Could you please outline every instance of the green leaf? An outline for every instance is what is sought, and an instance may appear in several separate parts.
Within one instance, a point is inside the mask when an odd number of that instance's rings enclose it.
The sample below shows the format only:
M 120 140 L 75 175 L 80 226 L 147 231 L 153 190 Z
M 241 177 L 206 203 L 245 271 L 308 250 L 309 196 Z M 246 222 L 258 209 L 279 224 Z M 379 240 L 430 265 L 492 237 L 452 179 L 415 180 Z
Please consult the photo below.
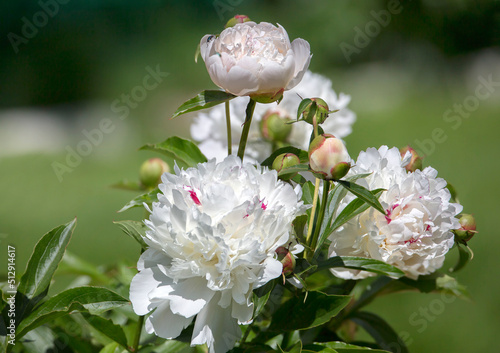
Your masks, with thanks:
M 212 107 L 219 104 L 223 103 L 237 97 L 237 96 L 223 91 L 217 90 L 206 90 L 199 93 L 198 95 L 182 104 L 175 112 L 171 119 L 183 114 L 200 110 Z
M 290 331 L 307 329 L 321 325 L 327 322 L 341 311 L 351 300 L 351 296 L 329 295 L 319 292 L 306 292 L 297 297 L 294 297 L 285 302 L 274 314 L 269 329 L 271 331 Z
M 300 120 L 300 117 L 302 114 L 306 109 L 308 105 L 312 103 L 312 100 L 308 98 L 304 99 L 303 99 L 299 105 L 297 113 L 297 121 Z
M 399 279 L 398 282 L 408 287 L 404 288 L 401 288 L 401 290 L 415 289 L 424 293 L 439 292 L 443 292 L 455 295 L 462 299 L 469 300 L 470 296 L 463 285 L 459 284 L 457 280 L 452 277 L 439 272 L 434 273 L 426 276 L 421 276 L 416 280 L 405 277 Z
M 343 256 L 335 256 L 323 261 L 318 263 L 318 271 L 328 268 L 342 267 L 352 269 L 362 270 L 379 274 L 395 278 L 399 278 L 404 276 L 404 272 L 394 266 L 388 264 L 382 261 L 366 258 L 361 257 Z
M 21 278 L 17 289 L 16 298 L 16 317 L 17 323 L 29 314 L 35 305 L 46 296 L 53 276 L 63 256 L 76 225 L 76 218 L 68 223 L 57 227 L 48 232 L 38 241 L 30 258 L 25 272 Z
M 123 180 L 111 185 L 112 188 L 130 191 L 144 191 L 145 187 L 139 183 L 140 182 L 134 181 Z
M 264 308 L 270 296 L 270 295 L 276 284 L 277 279 L 268 282 L 263 286 L 254 290 L 253 297 L 254 309 L 253 318 L 256 318 L 261 312 Z
M 283 147 L 278 149 L 271 154 L 268 158 L 264 160 L 261 164 L 263 166 L 271 167 L 276 157 L 284 153 L 292 153 L 299 157 L 300 162 L 303 163 L 308 163 L 308 152 L 295 147 L 289 146 L 285 147 Z
M 131 237 L 139 243 L 144 250 L 148 247 L 143 238 L 148 227 L 142 222 L 135 221 L 131 220 L 124 220 L 122 221 L 118 221 L 112 222 L 119 226 L 122 230 L 125 233 Z
M 99 316 L 86 314 L 83 314 L 83 316 L 88 323 L 94 328 L 115 342 L 119 344 L 125 348 L 127 348 L 127 340 L 124 332 L 121 326 L 116 325 L 110 320 L 105 319 Z
M 339 353 L 335 350 L 319 344 L 311 344 L 304 346 L 304 347 L 302 351 L 304 353 Z
M 349 203 L 336 218 L 332 225 L 328 228 L 327 233 L 329 234 L 347 222 L 351 219 L 360 214 L 369 208 L 371 206 L 363 199 L 358 197 Z M 385 189 L 375 189 L 377 190 L 370 191 L 375 197 L 379 197 Z
M 278 176 L 281 176 L 289 174 L 307 171 L 309 170 L 309 165 L 307 164 L 297 164 L 299 165 L 294 165 L 294 166 L 282 169 L 278 174 Z
M 398 335 L 390 326 L 389 324 L 377 315 L 367 312 L 356 312 L 349 318 L 353 321 L 365 329 L 375 340 L 380 347 L 391 352 L 408 353 L 408 349 L 402 339 Z
M 327 348 L 340 353 L 389 353 L 386 351 L 376 349 L 372 349 L 368 347 L 364 347 L 345 343 L 346 342 L 329 342 L 325 343 L 316 343 L 312 346 Z M 305 346 L 304 349 L 310 349 L 311 346 Z M 328 350 L 324 353 L 329 352 Z
M 111 342 L 102 348 L 99 352 L 100 353 L 115 353 L 116 351 L 118 347 L 119 349 L 119 344 L 115 342 Z
M 180 168 L 189 167 L 195 167 L 197 164 L 206 162 L 207 159 L 193 142 L 176 136 L 172 136 L 163 142 L 156 144 L 148 144 L 140 148 L 140 150 L 147 150 L 161 153 L 176 161 Z
M 299 341 L 295 343 L 290 349 L 286 351 L 281 351 L 284 353 L 301 353 L 302 351 L 302 343 L 303 342 Z
M 314 200 L 314 195 L 315 187 L 313 183 L 309 181 L 305 183 L 302 188 L 302 199 L 306 205 L 307 204 L 312 205 Z
M 159 200 L 157 196 L 160 192 L 159 188 L 155 188 L 155 189 L 147 193 L 140 195 L 136 197 L 130 201 L 119 210 L 118 212 L 123 212 L 129 209 L 137 207 L 144 207 L 144 203 L 150 204 Z
M 337 181 L 345 188 L 358 197 L 362 199 L 371 206 L 380 212 L 385 215 L 386 212 L 376 197 L 367 189 L 353 182 L 342 180 Z
M 327 225 L 322 227 L 320 238 L 319 238 L 316 252 L 320 251 L 323 244 L 330 234 L 335 230 L 347 222 L 351 219 L 365 211 L 370 207 L 363 199 L 356 198 L 347 205 L 337 217 L 331 226 L 330 224 L 334 214 L 332 213 L 327 215 L 325 218 L 329 218 Z M 385 189 L 377 189 L 370 192 L 376 197 L 379 197 L 384 190 Z M 331 203 L 326 207 L 329 211 Z
M 16 338 L 20 338 L 29 331 L 49 321 L 73 311 L 88 312 L 92 314 L 98 314 L 110 309 L 129 303 L 128 300 L 117 294 L 105 288 L 93 287 L 77 287 L 61 292 L 40 305 L 24 319 L 21 322 L 17 328 Z
M 457 263 L 454 267 L 450 269 L 450 272 L 456 272 L 460 270 L 465 267 L 470 260 L 471 258 L 471 254 L 470 249 L 467 245 L 463 246 L 458 242 L 456 241 L 455 243 L 459 253 L 459 257 Z

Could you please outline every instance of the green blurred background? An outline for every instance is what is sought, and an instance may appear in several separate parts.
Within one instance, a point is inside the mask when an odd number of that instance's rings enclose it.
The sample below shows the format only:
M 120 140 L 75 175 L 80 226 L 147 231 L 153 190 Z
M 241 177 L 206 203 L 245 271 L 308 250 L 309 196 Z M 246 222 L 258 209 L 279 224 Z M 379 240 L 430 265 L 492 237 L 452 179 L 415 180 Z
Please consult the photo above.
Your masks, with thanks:
M 16 246 L 18 273 L 23 270 L 35 243 L 48 230 L 77 216 L 79 223 L 68 249 L 87 260 L 102 266 L 111 265 L 120 260 L 137 261 L 139 247 L 112 224 L 113 220 L 142 218 L 143 210 L 133 210 L 120 215 L 116 211 L 136 194 L 109 188 L 120 179 L 136 180 L 141 162 L 154 155 L 136 150 L 145 143 L 161 141 L 174 134 L 189 138 L 190 117 L 168 120 L 177 106 L 203 89 L 214 88 L 202 63 L 195 64 L 193 58 L 198 41 L 204 34 L 220 32 L 227 19 L 236 14 L 246 14 L 258 22 L 265 21 L 283 24 L 291 38 L 301 37 L 309 41 L 314 55 L 309 68 L 330 78 L 336 91 L 352 95 L 350 108 L 357 113 L 357 121 L 346 141 L 352 157 L 368 147 L 411 145 L 427 155 L 423 163 L 432 166 L 457 189 L 464 211 L 476 215 L 479 233 L 471 242 L 476 258 L 456 278 L 470 290 L 472 301 L 444 302 L 439 295 L 400 294 L 381 299 L 369 307 L 385 318 L 406 338 L 411 352 L 498 352 L 497 338 L 500 327 L 500 284 L 498 277 L 500 238 L 497 233 L 499 154 L 498 130 L 500 126 L 500 1 L 432 0 L 395 1 L 217 0 L 137 1 L 99 0 L 50 1 L 3 1 L 0 5 L 0 250 L 7 253 L 7 244 Z M 91 147 L 86 155 L 59 178 L 54 171 L 54 162 L 64 164 L 70 149 L 76 148 L 106 117 L 112 120 L 113 131 L 102 135 L 102 140 Z M 169 74 L 127 113 L 116 111 L 117 101 L 142 83 L 149 67 Z M 0 272 L 5 276 L 6 256 L 1 254 Z M 456 253 L 451 252 L 448 267 L 454 262 Z M 477 90 L 487 80 L 494 82 Z

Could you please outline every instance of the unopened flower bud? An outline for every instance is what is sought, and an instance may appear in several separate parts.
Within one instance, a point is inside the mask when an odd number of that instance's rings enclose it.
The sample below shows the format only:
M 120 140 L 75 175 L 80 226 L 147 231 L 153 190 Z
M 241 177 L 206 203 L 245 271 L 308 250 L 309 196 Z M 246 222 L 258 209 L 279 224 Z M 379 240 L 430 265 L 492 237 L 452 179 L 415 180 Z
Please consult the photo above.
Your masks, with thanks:
M 454 231 L 455 235 L 461 240 L 467 242 L 477 233 L 476 228 L 476 223 L 475 219 L 472 215 L 468 214 L 462 214 L 460 217 L 459 222 L 461 226 L 462 227 Z
M 273 169 L 279 172 L 284 169 L 292 167 L 301 163 L 299 157 L 292 153 L 283 153 L 275 158 L 272 165 L 272 169 Z M 285 180 L 289 180 L 294 177 L 297 173 L 292 173 L 281 176 L 280 179 Z
M 159 158 L 152 158 L 147 160 L 141 165 L 139 173 L 139 177 L 141 184 L 148 188 L 153 188 L 157 186 L 161 181 L 161 175 L 166 172 L 169 172 L 170 170 L 169 166 L 162 160 Z
M 406 155 L 407 151 L 411 153 L 411 159 L 409 163 L 405 166 L 406 170 L 410 172 L 413 172 L 418 169 L 418 170 L 422 170 L 422 163 L 423 157 L 419 156 L 417 152 L 412 148 L 409 146 L 407 146 L 400 149 L 401 156 L 402 158 Z
M 226 23 L 225 28 L 233 27 L 234 26 L 239 23 L 242 23 L 251 21 L 249 17 L 245 15 L 237 15 L 232 18 Z
M 330 112 L 327 103 L 323 99 L 319 98 L 311 98 L 309 103 L 306 107 L 302 113 L 305 121 L 310 124 L 314 124 L 314 120 L 316 120 L 316 124 L 322 124 L 327 118 Z
M 285 142 L 290 134 L 292 129 L 292 125 L 287 123 L 291 121 L 289 117 L 280 110 L 271 109 L 266 112 L 260 123 L 260 129 L 263 137 L 267 140 L 273 142 Z
M 309 147 L 309 161 L 310 167 L 314 174 L 323 179 L 332 180 L 338 180 L 345 176 L 351 167 L 350 162 L 351 160 L 343 141 L 330 134 L 325 134 L 321 135 L 318 135 L 311 143 Z
M 285 277 L 293 273 L 296 263 L 295 257 L 293 255 L 287 248 L 284 247 L 280 247 L 276 249 L 276 252 L 278 256 L 278 260 L 283 264 L 283 268 L 282 273 Z

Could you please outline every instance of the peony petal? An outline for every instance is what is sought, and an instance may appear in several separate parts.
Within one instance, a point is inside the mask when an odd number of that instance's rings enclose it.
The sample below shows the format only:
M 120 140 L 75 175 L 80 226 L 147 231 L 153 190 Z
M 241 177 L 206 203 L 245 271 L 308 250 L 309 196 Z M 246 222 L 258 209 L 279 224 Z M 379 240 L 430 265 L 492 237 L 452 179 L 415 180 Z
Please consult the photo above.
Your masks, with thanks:
M 238 66 L 235 66 L 228 72 L 224 82 L 221 82 L 222 87 L 227 91 L 235 95 L 241 96 L 246 95 L 257 90 L 259 86 L 259 83 L 255 73 L 245 69 Z
M 296 38 L 291 44 L 292 49 L 294 54 L 295 61 L 295 65 L 294 78 L 290 82 L 286 88 L 286 89 L 290 89 L 296 86 L 302 79 L 309 66 L 312 55 L 310 53 L 310 46 L 308 42 L 300 38 Z
M 279 64 L 276 62 L 268 61 L 263 64 L 263 69 L 260 74 L 259 81 L 259 92 L 264 93 L 274 93 L 286 87 L 290 80 L 293 76 L 294 72 L 294 63 L 292 55 L 288 55 L 285 60 L 284 64 Z
M 168 302 L 165 302 L 156 309 L 146 320 L 146 330 L 153 330 L 156 335 L 163 338 L 170 339 L 178 337 L 184 328 L 185 329 L 193 320 L 194 317 L 188 318 L 172 313 L 169 307 Z
M 237 320 L 232 317 L 231 312 L 231 307 L 224 309 L 217 305 L 220 295 L 218 293 L 204 308 L 198 315 L 195 322 L 191 343 L 191 345 L 200 345 L 206 343 L 209 348 L 209 353 L 224 353 L 233 348 L 235 344 L 241 337 L 241 330 L 237 324 Z
M 167 298 L 170 300 L 170 309 L 174 314 L 178 314 L 187 317 L 191 317 L 199 313 L 203 308 L 211 299 L 214 295 L 216 293 L 207 287 L 207 282 L 204 278 L 198 277 L 194 277 L 180 282 L 173 286 L 174 290 L 170 292 Z
M 206 62 L 208 57 L 215 54 L 213 46 L 215 42 L 215 37 L 214 35 L 206 34 L 200 41 L 200 53 L 204 61 Z
M 232 317 L 236 319 L 237 319 L 239 324 L 244 324 L 249 323 L 252 318 L 254 306 L 253 302 L 249 305 L 245 303 L 244 304 L 240 304 L 233 302 L 232 307 Z
M 283 268 L 283 265 L 277 260 L 273 258 L 269 257 L 264 261 L 264 270 L 259 279 L 254 286 L 254 289 L 259 287 L 265 284 L 271 280 L 280 276 L 282 272 Z
M 140 316 L 145 315 L 153 309 L 150 307 L 151 301 L 149 298 L 149 293 L 155 289 L 160 285 L 160 282 L 154 279 L 153 269 L 147 268 L 138 273 L 131 281 L 129 298 L 132 304 L 132 307 L 135 313 Z

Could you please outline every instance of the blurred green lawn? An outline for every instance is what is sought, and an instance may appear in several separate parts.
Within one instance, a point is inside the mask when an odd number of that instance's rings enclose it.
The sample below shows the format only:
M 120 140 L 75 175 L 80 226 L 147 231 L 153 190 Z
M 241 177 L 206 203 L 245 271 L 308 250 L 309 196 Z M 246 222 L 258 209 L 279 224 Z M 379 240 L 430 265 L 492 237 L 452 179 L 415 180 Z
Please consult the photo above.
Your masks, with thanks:
M 407 293 L 394 295 L 379 299 L 368 308 L 381 315 L 399 332 L 408 336 L 410 352 L 498 352 L 497 332 L 500 327 L 500 282 L 498 278 L 500 240 L 496 222 L 500 194 L 498 186 L 500 144 L 497 136 L 500 129 L 498 95 L 481 103 L 456 131 L 443 118 L 444 112 L 474 93 L 473 88 L 466 88 L 461 72 L 451 71 L 457 78 L 445 83 L 449 76 L 438 73 L 444 67 L 420 69 L 427 74 L 400 75 L 405 62 L 400 63 L 395 70 L 369 78 L 361 65 L 358 69 L 346 66 L 338 45 L 341 37 L 352 41 L 352 26 L 363 24 L 369 11 L 381 2 L 374 1 L 363 3 L 359 12 L 347 1 L 340 1 L 337 7 L 311 6 L 306 1 L 292 1 L 294 8 L 281 1 L 260 2 L 257 10 L 252 1 L 243 1 L 237 10 L 252 16 L 262 15 L 257 19 L 281 23 L 289 32 L 292 39 L 299 36 L 311 41 L 314 54 L 311 69 L 332 78 L 334 90 L 352 95 L 351 109 L 357 113 L 357 121 L 346 141 L 351 156 L 355 158 L 361 150 L 385 144 L 398 147 L 431 138 L 433 129 L 441 128 L 448 138 L 424 159 L 424 164 L 434 166 L 457 190 L 465 212 L 474 214 L 477 220 L 479 233 L 470 243 L 475 255 L 474 260 L 456 276 L 468 288 L 472 302 L 458 300 L 441 305 L 440 295 Z M 97 53 L 92 62 L 98 68 L 93 77 L 93 94 L 109 103 L 142 81 L 145 66 L 160 63 L 170 75 L 160 89 L 146 99 L 127 121 L 134 133 L 119 153 L 106 156 L 106 142 L 59 182 L 51 166 L 52 162 L 65 160 L 65 153 L 0 157 L 0 240 L 5 253 L 7 244 L 16 246 L 18 276 L 23 270 L 35 243 L 45 232 L 78 216 L 78 223 L 68 250 L 97 265 L 111 265 L 123 259 L 134 265 L 139 255 L 139 246 L 112 224 L 113 220 L 130 219 L 141 220 L 145 210 L 137 209 L 120 214 L 115 212 L 136 194 L 109 188 L 111 184 L 123 179 L 137 179 L 139 166 L 145 159 L 156 155 L 136 150 L 143 144 L 160 141 L 175 133 L 188 138 L 188 119 L 166 121 L 179 104 L 203 89 L 214 88 L 202 64 L 192 62 L 194 48 L 203 34 L 213 32 L 223 24 L 214 13 L 179 28 L 181 20 L 187 20 L 190 7 L 179 8 L 178 21 L 161 22 L 161 14 L 151 20 L 150 35 L 129 47 L 128 42 L 110 45 L 115 38 L 102 32 L 98 41 L 76 29 L 89 52 Z M 27 57 L 38 46 L 46 50 L 43 36 L 52 30 L 50 26 L 12 61 Z M 12 87 L 10 95 L 2 95 L 3 105 L 26 88 L 12 77 L 7 86 Z M 0 274 L 5 277 L 6 255 L 0 256 Z M 112 50 L 119 52 L 120 58 L 107 59 Z M 445 271 L 457 255 L 452 251 Z M 429 312 L 424 330 L 422 320 L 425 312 Z M 95 96 L 84 91 L 87 99 Z M 336 68 L 329 69 L 331 59 Z M 361 54 L 370 57 L 368 49 Z

